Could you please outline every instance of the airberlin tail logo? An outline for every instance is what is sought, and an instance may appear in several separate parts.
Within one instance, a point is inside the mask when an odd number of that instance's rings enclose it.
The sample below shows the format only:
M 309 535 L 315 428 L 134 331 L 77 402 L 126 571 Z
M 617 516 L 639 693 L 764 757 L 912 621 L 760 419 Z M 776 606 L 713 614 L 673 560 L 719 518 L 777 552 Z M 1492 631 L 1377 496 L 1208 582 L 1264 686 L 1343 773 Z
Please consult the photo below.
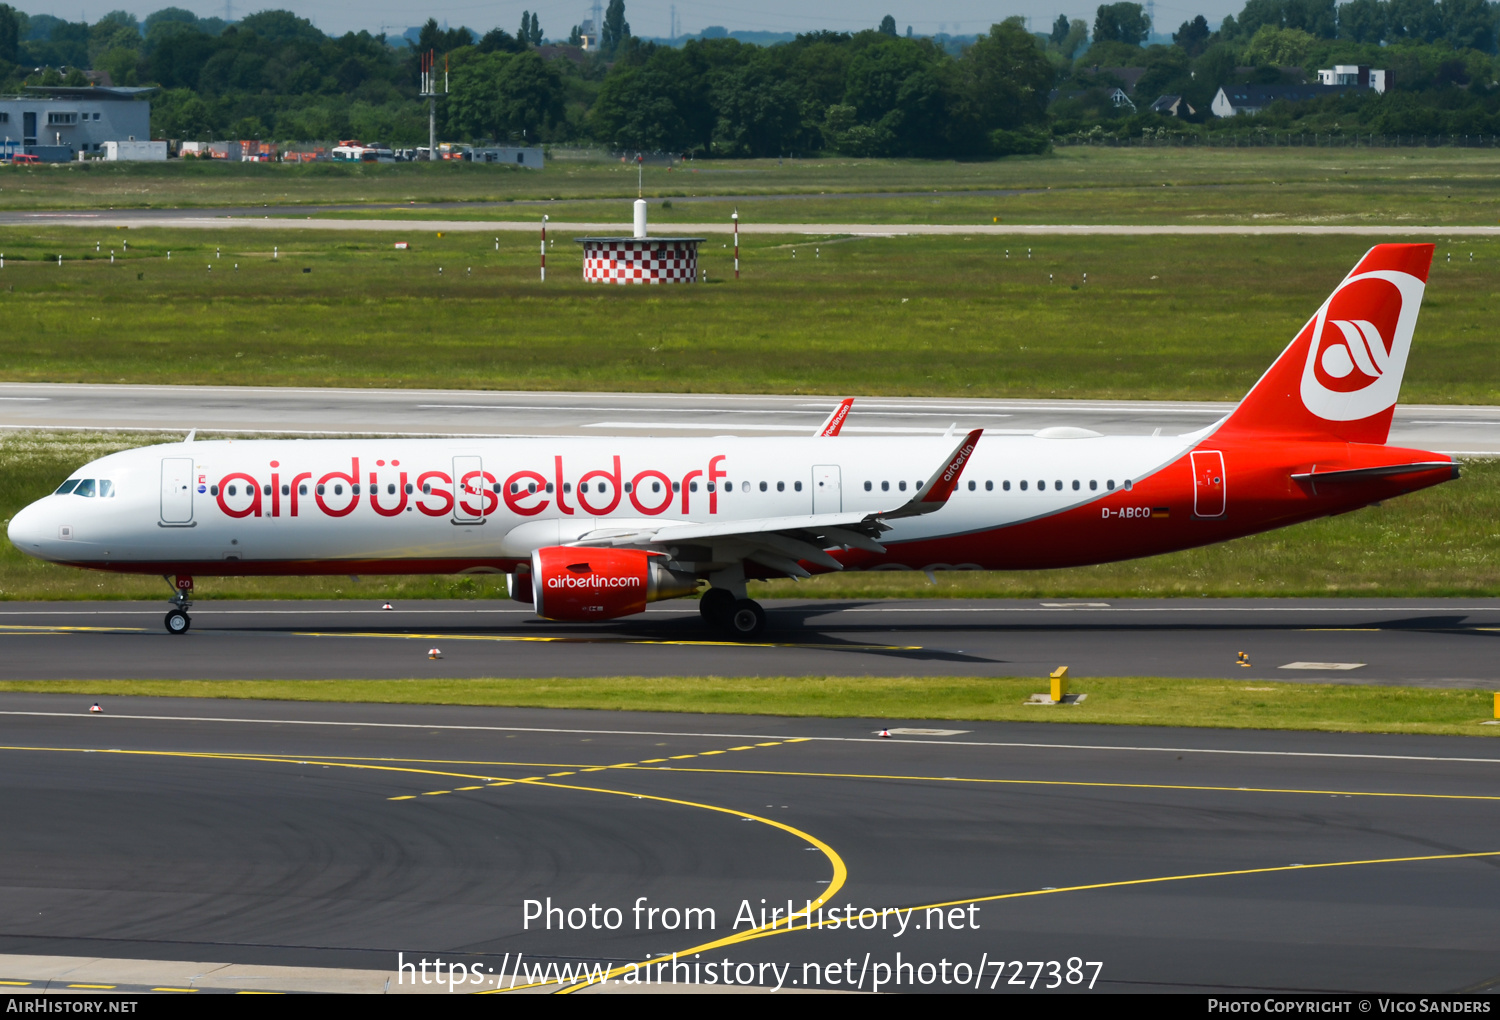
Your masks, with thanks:
M 1345 280 L 1315 316 L 1300 390 L 1305 407 L 1318 417 L 1331 421 L 1354 421 L 1378 414 L 1396 403 L 1423 292 L 1424 282 L 1409 274 L 1384 270 L 1354 275 Z

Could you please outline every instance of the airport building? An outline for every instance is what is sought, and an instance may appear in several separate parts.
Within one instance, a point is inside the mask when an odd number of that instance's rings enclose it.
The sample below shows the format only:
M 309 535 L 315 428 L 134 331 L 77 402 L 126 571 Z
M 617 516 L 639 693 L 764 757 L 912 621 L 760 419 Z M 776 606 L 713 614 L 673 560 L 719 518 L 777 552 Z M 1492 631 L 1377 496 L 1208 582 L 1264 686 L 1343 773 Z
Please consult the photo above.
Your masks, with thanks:
M 150 137 L 150 103 L 144 98 L 155 90 L 149 87 L 53 86 L 27 86 L 27 95 L 0 98 L 0 153 L 7 157 L 19 152 L 35 155 L 45 162 L 60 162 L 78 158 L 78 152 L 103 155 L 105 142 L 149 141 Z

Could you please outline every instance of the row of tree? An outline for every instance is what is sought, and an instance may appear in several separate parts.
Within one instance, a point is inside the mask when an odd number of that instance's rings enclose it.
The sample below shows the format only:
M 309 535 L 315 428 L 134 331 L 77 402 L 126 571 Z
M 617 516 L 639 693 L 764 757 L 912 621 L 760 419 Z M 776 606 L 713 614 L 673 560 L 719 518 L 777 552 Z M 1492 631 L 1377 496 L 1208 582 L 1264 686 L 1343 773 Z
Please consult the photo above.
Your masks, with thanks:
M 585 141 L 620 148 L 731 156 L 766 156 L 834 151 L 855 155 L 969 158 L 1039 151 L 1054 133 L 1143 130 L 1154 125 L 1141 111 L 1160 94 L 1182 94 L 1202 112 L 1222 84 L 1296 82 L 1333 63 L 1367 63 L 1393 70 L 1400 94 L 1351 96 L 1256 117 L 1259 126 L 1318 118 L 1358 132 L 1416 121 L 1426 109 L 1433 124 L 1480 128 L 1500 113 L 1496 48 L 1497 4 L 1476 0 L 1253 0 L 1214 30 L 1201 16 L 1182 23 L 1170 45 L 1145 46 L 1152 27 L 1140 3 L 1101 4 L 1092 23 L 1060 17 L 1047 33 L 1032 34 L 1013 17 L 955 52 L 944 42 L 901 34 L 889 15 L 873 30 L 855 33 L 815 32 L 766 48 L 720 36 L 664 46 L 632 36 L 622 0 L 611 0 L 592 49 L 546 43 L 537 13 L 525 12 L 517 32 L 447 29 L 430 20 L 411 41 L 362 32 L 332 38 L 288 11 L 263 11 L 231 24 L 170 7 L 141 20 L 119 11 L 91 25 L 23 14 L 0 3 L 0 75 L 12 91 L 24 84 L 86 83 L 85 69 L 107 72 L 115 84 L 154 84 L 164 90 L 153 98 L 153 133 L 162 138 L 252 137 L 291 140 L 360 137 L 404 146 L 426 141 L 426 108 L 418 94 L 421 53 L 439 53 L 452 91 L 438 108 L 444 140 Z M 1134 91 L 1135 110 L 1107 99 L 1127 67 L 1145 68 Z M 1243 119 L 1213 128 L 1247 129 Z

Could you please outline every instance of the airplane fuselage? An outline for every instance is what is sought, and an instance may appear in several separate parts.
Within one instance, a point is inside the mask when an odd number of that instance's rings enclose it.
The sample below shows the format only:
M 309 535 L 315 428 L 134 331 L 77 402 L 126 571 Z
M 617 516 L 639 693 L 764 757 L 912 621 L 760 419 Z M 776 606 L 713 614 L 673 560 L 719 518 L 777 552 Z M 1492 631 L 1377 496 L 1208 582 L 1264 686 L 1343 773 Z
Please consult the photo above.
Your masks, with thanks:
M 480 439 L 191 441 L 114 453 L 76 470 L 58 492 L 22 510 L 10 524 L 10 538 L 25 553 L 55 562 L 112 571 L 192 575 L 460 572 L 511 572 L 526 565 L 536 548 L 566 544 L 598 529 L 673 522 L 721 522 L 857 511 L 881 513 L 907 501 L 951 447 L 953 438 L 591 438 Z M 1339 442 L 1216 441 L 1211 430 L 1184 437 L 1107 437 L 1057 429 L 1058 437 L 985 435 L 946 506 L 925 516 L 891 521 L 882 553 L 850 548 L 831 553 L 847 567 L 869 569 L 1033 569 L 1127 559 L 1215 542 L 1357 507 L 1454 477 L 1452 468 L 1319 485 L 1293 479 L 1293 474 L 1447 458 L 1421 451 Z M 681 549 L 673 557 L 683 563 L 712 561 L 712 550 Z M 772 575 L 747 565 L 750 576 Z

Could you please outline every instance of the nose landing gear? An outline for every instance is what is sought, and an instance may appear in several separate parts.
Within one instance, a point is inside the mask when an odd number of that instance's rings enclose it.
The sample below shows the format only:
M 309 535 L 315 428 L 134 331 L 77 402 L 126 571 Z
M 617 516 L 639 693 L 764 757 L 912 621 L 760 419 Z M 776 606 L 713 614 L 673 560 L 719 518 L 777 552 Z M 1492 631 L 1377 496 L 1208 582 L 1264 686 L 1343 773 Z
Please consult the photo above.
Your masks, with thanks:
M 192 624 L 188 611 L 192 606 L 191 592 L 193 588 L 193 580 L 190 576 L 178 575 L 175 580 L 164 577 L 175 592 L 170 601 L 172 607 L 167 613 L 164 619 L 165 628 L 168 633 L 174 635 L 186 634 Z

